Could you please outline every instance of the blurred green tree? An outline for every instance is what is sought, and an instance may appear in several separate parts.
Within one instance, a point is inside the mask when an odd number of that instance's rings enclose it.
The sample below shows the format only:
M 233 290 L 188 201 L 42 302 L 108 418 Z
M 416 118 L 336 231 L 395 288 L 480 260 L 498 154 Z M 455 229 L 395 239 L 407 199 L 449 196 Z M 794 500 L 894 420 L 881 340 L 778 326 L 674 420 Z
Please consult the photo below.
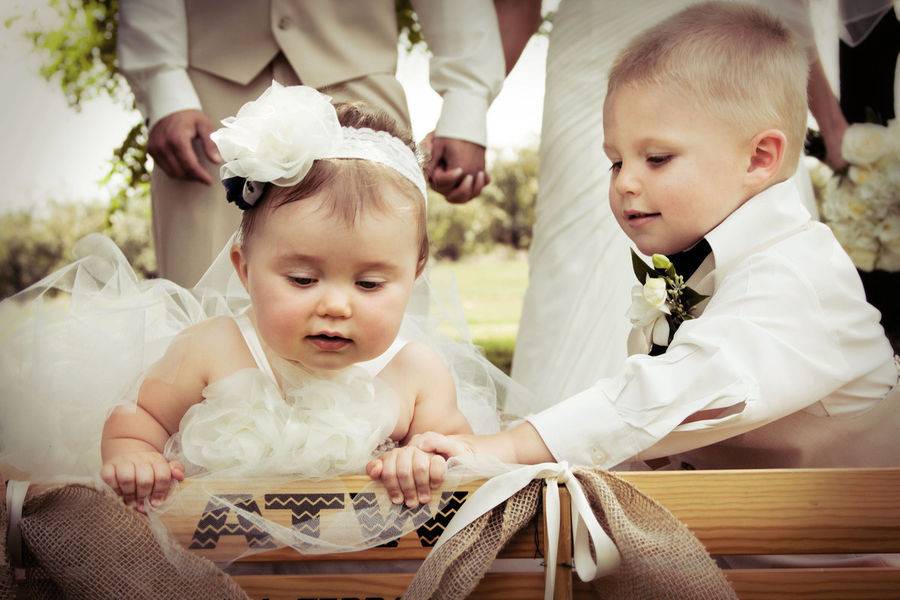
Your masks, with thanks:
M 31 285 L 74 259 L 72 250 L 78 240 L 89 233 L 104 231 L 119 247 L 138 274 L 144 277 L 155 277 L 156 267 L 150 239 L 149 220 L 149 196 L 134 197 L 124 208 L 109 216 L 106 206 L 100 203 L 52 203 L 38 213 L 26 209 L 0 214 L 0 300 Z
M 86 102 L 98 97 L 106 96 L 128 109 L 135 109 L 134 99 L 126 82 L 117 69 L 116 44 L 118 0 L 49 0 L 48 8 L 56 14 L 58 25 L 47 30 L 35 29 L 34 20 L 26 15 L 7 21 L 6 28 L 21 27 L 42 59 L 40 74 L 47 80 L 58 84 L 69 105 L 77 111 Z M 147 132 L 143 121 L 136 116 L 134 124 L 119 147 L 113 151 L 108 172 L 101 182 L 110 191 L 110 201 L 105 222 L 110 228 L 113 213 L 126 208 L 128 201 L 135 196 L 135 191 L 146 194 L 149 184 L 149 164 L 146 150 Z
M 432 193 L 429 200 L 428 229 L 432 245 L 432 254 L 439 259 L 457 260 L 470 255 L 488 252 L 499 245 L 515 251 L 527 250 L 531 243 L 535 205 L 537 194 L 538 152 L 536 148 L 522 148 L 497 157 L 490 163 L 492 181 L 482 192 L 481 196 L 463 205 L 448 204 L 439 194 Z
M 495 243 L 510 247 L 515 250 L 525 250 L 530 246 L 538 186 L 537 176 L 538 170 L 538 153 L 536 148 L 522 148 L 513 155 L 496 159 L 490 167 L 492 182 L 481 194 L 485 203 L 492 208 L 492 217 L 490 225 L 490 239 Z

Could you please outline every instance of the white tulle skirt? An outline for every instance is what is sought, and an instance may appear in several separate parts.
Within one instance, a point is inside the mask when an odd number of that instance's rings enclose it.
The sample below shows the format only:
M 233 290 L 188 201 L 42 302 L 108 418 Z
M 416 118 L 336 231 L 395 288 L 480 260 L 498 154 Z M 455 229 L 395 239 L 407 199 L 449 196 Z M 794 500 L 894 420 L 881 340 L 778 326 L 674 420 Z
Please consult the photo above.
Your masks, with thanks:
M 140 281 L 112 240 L 93 234 L 77 243 L 77 260 L 0 304 L 0 463 L 27 474 L 32 481 L 61 482 L 91 478 L 99 483 L 101 433 L 106 418 L 115 407 L 134 405 L 145 371 L 162 357 L 175 337 L 193 324 L 217 316 L 238 316 L 250 303 L 229 262 L 227 246 L 195 288 L 189 290 L 163 279 Z M 301 490 L 306 479 L 363 473 L 365 464 L 397 419 L 378 405 L 385 392 L 361 369 L 351 369 L 345 378 L 294 386 L 295 397 L 280 392 L 259 370 L 247 368 L 208 386 L 201 401 L 185 417 L 186 428 L 171 439 L 168 452 L 191 463 L 191 501 L 196 511 L 229 510 L 265 533 L 272 544 L 236 549 L 234 556 L 287 543 L 307 553 L 359 549 L 390 541 L 429 519 L 448 499 L 438 494 L 433 505 L 415 519 L 390 504 L 380 485 L 370 484 L 370 508 L 398 518 L 382 520 L 382 526 L 361 528 L 357 511 L 328 516 L 330 537 L 304 535 L 301 524 L 307 517 L 319 521 L 318 515 L 297 516 L 287 525 L 261 517 L 226 493 L 235 477 L 241 478 L 241 490 L 268 485 L 254 476 L 286 476 Z M 426 343 L 441 355 L 456 379 L 459 407 L 479 434 L 499 430 L 498 398 L 521 416 L 530 410 L 529 397 L 522 394 L 467 341 L 457 299 L 429 289 L 432 307 L 428 317 L 406 315 L 400 331 L 404 339 Z M 189 501 L 176 490 L 154 519 Z

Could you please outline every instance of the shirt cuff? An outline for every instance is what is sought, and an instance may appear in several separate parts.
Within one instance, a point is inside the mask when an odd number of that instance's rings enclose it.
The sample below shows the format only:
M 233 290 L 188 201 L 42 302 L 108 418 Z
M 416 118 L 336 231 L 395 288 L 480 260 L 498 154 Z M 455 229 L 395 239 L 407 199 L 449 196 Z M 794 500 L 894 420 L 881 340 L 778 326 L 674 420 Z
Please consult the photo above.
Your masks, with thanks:
M 527 421 L 536 429 L 557 461 L 567 461 L 572 464 L 590 466 L 608 469 L 634 456 L 640 451 L 640 447 L 630 430 L 630 426 L 619 415 L 604 389 L 605 385 L 615 385 L 615 379 L 606 380 L 539 413 L 527 417 Z
M 435 130 L 435 136 L 449 138 L 460 139 L 487 147 L 486 116 L 489 104 L 486 97 L 459 90 L 449 90 L 443 94 L 443 104 L 440 117 Z
M 152 128 L 160 119 L 178 111 L 193 109 L 202 110 L 202 106 L 194 88 L 185 70 L 181 69 L 166 69 L 158 72 L 146 78 L 142 83 L 144 100 L 141 107 L 142 112 L 148 120 L 148 128 Z

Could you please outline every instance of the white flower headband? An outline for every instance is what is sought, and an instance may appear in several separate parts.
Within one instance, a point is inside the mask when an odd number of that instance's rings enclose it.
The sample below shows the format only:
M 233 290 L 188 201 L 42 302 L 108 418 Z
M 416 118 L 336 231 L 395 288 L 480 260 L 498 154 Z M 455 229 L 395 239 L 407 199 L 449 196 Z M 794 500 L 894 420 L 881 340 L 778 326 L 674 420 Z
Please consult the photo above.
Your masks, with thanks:
M 341 127 L 330 98 L 307 86 L 284 86 L 274 81 L 272 85 L 256 100 L 244 104 L 236 115 L 222 120 L 223 127 L 211 134 L 211 139 L 217 146 L 224 162 L 220 170 L 220 176 L 226 188 L 228 201 L 245 210 L 251 208 L 259 201 L 268 183 L 284 187 L 297 184 L 305 177 L 316 159 L 338 158 L 370 160 L 393 169 L 416 186 L 426 201 L 427 194 L 424 176 L 413 151 L 402 141 L 386 132 L 363 128 Z

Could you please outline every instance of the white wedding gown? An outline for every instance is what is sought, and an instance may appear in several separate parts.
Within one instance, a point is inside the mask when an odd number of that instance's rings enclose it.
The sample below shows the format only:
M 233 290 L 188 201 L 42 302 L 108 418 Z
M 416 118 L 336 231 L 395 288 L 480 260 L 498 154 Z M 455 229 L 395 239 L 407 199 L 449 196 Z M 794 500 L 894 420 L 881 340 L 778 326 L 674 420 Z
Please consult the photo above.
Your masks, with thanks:
M 511 377 L 530 391 L 542 406 L 548 407 L 594 383 L 597 379 L 615 374 L 622 368 L 626 355 L 626 340 L 630 325 L 625 315 L 630 303 L 630 289 L 635 283 L 629 256 L 629 241 L 617 224 L 608 206 L 609 162 L 603 151 L 602 108 L 607 86 L 607 73 L 618 51 L 634 36 L 694 2 L 690 0 L 643 0 L 639 2 L 608 2 L 592 0 L 564 0 L 555 16 L 549 42 L 540 154 L 539 185 L 533 241 L 529 256 L 529 286 L 525 295 Z M 802 0 L 760 1 L 790 22 L 805 40 L 812 37 L 803 24 L 807 4 Z M 806 205 L 814 212 L 815 207 L 806 169 L 800 166 L 798 188 L 806 191 Z

